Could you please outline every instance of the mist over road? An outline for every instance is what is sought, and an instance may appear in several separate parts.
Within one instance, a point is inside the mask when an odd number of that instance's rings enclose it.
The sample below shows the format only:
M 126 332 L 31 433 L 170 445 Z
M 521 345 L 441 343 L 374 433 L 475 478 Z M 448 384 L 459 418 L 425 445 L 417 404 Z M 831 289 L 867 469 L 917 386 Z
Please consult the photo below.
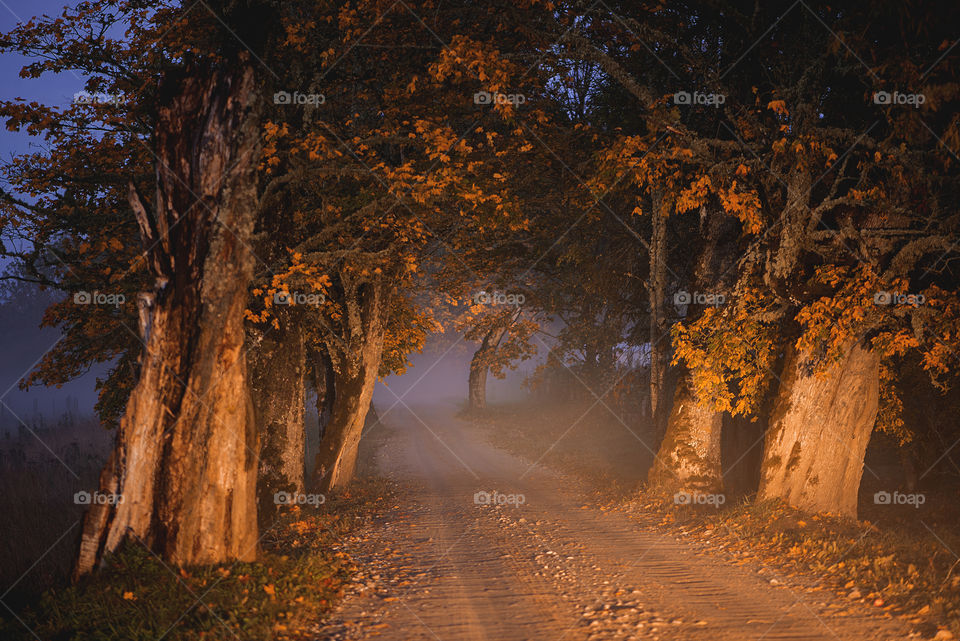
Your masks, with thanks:
M 390 438 L 375 453 L 376 470 L 400 484 L 402 497 L 371 529 L 344 543 L 343 550 L 360 565 L 358 588 L 318 633 L 318 639 L 479 640 L 674 639 L 678 640 L 759 639 L 903 639 L 908 635 L 898 623 L 831 601 L 826 592 L 807 593 L 775 578 L 775 573 L 727 564 L 667 535 L 652 532 L 624 515 L 595 508 L 575 481 L 518 458 L 488 443 L 479 427 L 455 417 L 452 407 L 395 407 L 384 420 Z

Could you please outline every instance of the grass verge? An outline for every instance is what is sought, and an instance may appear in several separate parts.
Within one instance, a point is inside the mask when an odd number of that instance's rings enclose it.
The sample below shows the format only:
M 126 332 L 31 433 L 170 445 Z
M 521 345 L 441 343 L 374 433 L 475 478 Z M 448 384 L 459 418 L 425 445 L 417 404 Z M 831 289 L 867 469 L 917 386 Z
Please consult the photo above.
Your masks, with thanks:
M 36 602 L 0 620 L 0 639 L 17 639 L 118 641 L 123 640 L 271 639 L 296 641 L 312 638 L 311 629 L 335 604 L 355 569 L 337 548 L 344 535 L 363 521 L 379 502 L 390 500 L 380 481 L 373 480 L 361 483 L 317 508 L 290 507 L 261 538 L 261 559 L 252 563 L 230 563 L 204 567 L 171 568 L 139 543 L 131 542 L 111 557 L 104 569 L 74 585 L 46 591 Z

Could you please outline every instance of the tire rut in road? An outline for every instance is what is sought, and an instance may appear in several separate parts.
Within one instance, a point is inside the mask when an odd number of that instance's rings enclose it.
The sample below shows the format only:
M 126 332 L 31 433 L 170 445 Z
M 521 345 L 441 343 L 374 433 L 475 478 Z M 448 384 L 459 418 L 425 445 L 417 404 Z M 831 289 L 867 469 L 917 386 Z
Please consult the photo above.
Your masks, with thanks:
M 488 530 L 456 496 L 433 496 L 409 499 L 413 503 L 402 508 L 403 518 L 392 523 L 382 523 L 351 543 L 351 555 L 365 572 L 358 590 L 344 601 L 333 621 L 317 630 L 317 637 L 341 640 L 364 639 L 485 639 L 558 639 L 574 621 L 572 614 L 558 602 L 551 585 L 513 560 L 520 556 L 514 541 L 490 539 Z M 404 551 L 385 564 L 381 554 L 384 549 Z M 391 583 L 386 578 L 404 577 Z
M 584 495 L 563 477 L 533 466 L 491 446 L 456 419 L 427 417 L 431 426 L 419 419 L 409 422 L 385 451 L 390 455 L 381 468 L 406 488 L 401 501 L 383 521 L 346 547 L 365 571 L 359 590 L 343 602 L 335 621 L 318 629 L 318 639 L 431 639 L 435 641 L 541 639 L 552 641 L 650 640 L 665 641 L 792 641 L 849 641 L 905 639 L 907 634 L 900 622 L 885 619 L 819 593 L 815 597 L 782 585 L 776 587 L 747 569 L 695 551 L 691 545 L 645 527 L 626 515 L 584 505 Z M 524 496 L 523 505 L 476 505 L 473 493 L 496 489 Z M 849 616 L 838 616 L 837 609 L 849 611 Z

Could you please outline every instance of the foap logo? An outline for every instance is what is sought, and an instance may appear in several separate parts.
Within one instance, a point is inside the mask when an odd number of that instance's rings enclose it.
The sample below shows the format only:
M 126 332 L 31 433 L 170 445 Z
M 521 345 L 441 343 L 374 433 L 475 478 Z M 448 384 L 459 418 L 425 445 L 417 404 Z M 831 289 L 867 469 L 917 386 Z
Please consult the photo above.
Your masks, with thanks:
M 324 94 L 307 93 L 302 93 L 298 91 L 291 92 L 283 91 L 274 92 L 273 100 L 275 104 L 284 105 L 316 106 L 325 104 L 325 98 Z
M 904 294 L 897 292 L 877 291 L 874 296 L 874 303 L 877 305 L 905 305 L 918 306 L 925 303 L 925 296 L 922 294 Z
M 495 490 L 490 492 L 480 490 L 474 494 L 474 504 L 484 506 L 500 506 L 509 505 L 516 507 L 525 504 L 525 494 L 502 494 Z
M 295 306 L 299 305 L 318 306 L 322 304 L 325 300 L 325 295 L 316 293 L 305 293 L 297 291 L 292 292 L 282 291 L 278 291 L 274 293 L 274 304 Z
M 912 106 L 916 108 L 925 103 L 925 95 L 922 93 L 902 93 L 898 91 L 891 92 L 883 91 L 878 91 L 873 94 L 873 103 L 879 105 L 903 105 Z
M 697 105 L 712 106 L 716 108 L 725 103 L 726 97 L 724 94 L 693 92 L 681 91 L 675 93 L 673 97 L 674 104 L 681 105 Z
M 73 300 L 74 304 L 81 305 L 112 305 L 117 308 L 125 304 L 126 299 L 124 295 L 119 293 L 115 294 L 109 294 L 96 291 L 91 292 L 83 291 L 74 292 Z
M 299 506 L 303 505 L 314 506 L 319 506 L 325 502 L 325 495 L 321 494 L 316 494 L 292 493 L 284 491 L 279 491 L 274 494 L 274 504 L 280 506 Z
M 524 104 L 527 99 L 523 94 L 505 94 L 494 92 L 481 91 L 474 94 L 474 103 L 478 105 L 487 105 L 496 104 L 500 105 L 509 104 L 516 106 Z
M 926 499 L 924 494 L 918 493 L 908 494 L 895 491 L 892 493 L 885 491 L 879 491 L 874 494 L 874 503 L 877 505 L 907 505 L 912 506 L 917 509 L 924 504 Z
M 689 305 L 693 304 L 700 305 L 719 306 L 725 304 L 725 295 L 717 293 L 705 293 L 695 292 L 691 293 L 684 290 L 680 290 L 674 296 L 674 304 L 678 306 Z
M 73 94 L 73 103 L 78 104 L 109 104 L 113 106 L 119 105 L 124 99 L 124 94 L 93 93 L 85 91 L 81 91 Z
M 507 305 L 517 307 L 522 306 L 525 302 L 525 295 L 521 294 L 507 293 L 494 290 L 490 292 L 482 290 L 473 295 L 473 303 L 477 305 Z
M 74 494 L 74 503 L 78 505 L 118 505 L 123 503 L 124 498 L 122 494 L 107 493 L 95 492 L 91 493 L 87 491 L 79 491 Z
M 717 507 L 724 504 L 726 499 L 724 494 L 710 494 L 706 493 L 681 491 L 674 494 L 673 500 L 676 505 L 710 505 Z

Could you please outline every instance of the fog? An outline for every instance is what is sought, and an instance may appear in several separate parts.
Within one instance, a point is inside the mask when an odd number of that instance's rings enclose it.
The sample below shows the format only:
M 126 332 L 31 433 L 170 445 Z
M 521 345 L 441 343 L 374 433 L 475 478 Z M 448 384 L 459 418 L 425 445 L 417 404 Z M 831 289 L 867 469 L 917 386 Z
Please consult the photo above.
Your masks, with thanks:
M 409 356 L 411 366 L 401 375 L 392 375 L 377 383 L 373 400 L 374 406 L 381 415 L 392 408 L 399 409 L 404 405 L 461 404 L 466 401 L 470 361 L 477 347 L 475 343 L 463 339 L 462 335 L 450 332 L 429 338 L 423 351 Z M 541 360 L 535 358 L 518 365 L 516 369 L 507 371 L 505 379 L 499 379 L 490 374 L 487 381 L 487 400 L 492 404 L 516 401 L 525 398 L 528 390 L 524 384 Z
M 83 416 L 92 414 L 97 399 L 96 378 L 105 376 L 110 367 L 106 364 L 92 367 L 87 373 L 59 387 L 48 387 L 38 384 L 27 390 L 20 389 L 20 382 L 60 340 L 61 334 L 56 328 L 40 328 L 44 309 L 60 295 L 27 287 L 17 287 L 15 291 L 7 291 L 0 304 L 0 335 L 3 341 L 3 348 L 0 359 L 0 430 L 6 432 L 17 429 L 22 421 L 30 425 L 52 424 L 67 411 Z
M 58 329 L 40 326 L 44 309 L 60 295 L 23 286 L 6 294 L 0 305 L 0 331 L 4 344 L 0 366 L 0 431 L 16 431 L 21 423 L 53 426 L 66 411 L 81 416 L 92 415 L 97 398 L 96 378 L 105 376 L 109 370 L 108 363 L 93 367 L 90 371 L 58 388 L 36 384 L 28 390 L 20 390 L 20 382 L 61 339 Z M 433 404 L 460 405 L 466 401 L 470 359 L 478 345 L 458 334 L 450 332 L 429 338 L 422 352 L 409 355 L 410 367 L 402 374 L 389 376 L 378 382 L 372 402 L 381 415 L 407 406 Z M 525 382 L 543 359 L 543 353 L 534 358 L 519 364 L 502 379 L 489 375 L 487 383 L 487 400 L 492 404 L 523 400 L 528 392 Z M 313 410 L 308 404 L 308 415 Z

